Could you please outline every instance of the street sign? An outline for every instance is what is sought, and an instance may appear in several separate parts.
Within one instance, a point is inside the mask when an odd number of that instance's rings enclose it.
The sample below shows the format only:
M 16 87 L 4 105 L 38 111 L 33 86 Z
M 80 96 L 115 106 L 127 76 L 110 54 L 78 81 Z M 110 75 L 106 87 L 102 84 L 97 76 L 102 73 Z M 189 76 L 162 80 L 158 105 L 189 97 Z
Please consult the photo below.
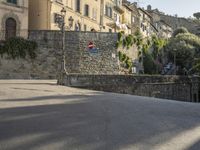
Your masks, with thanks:
M 88 51 L 93 54 L 98 53 L 99 48 L 96 48 L 95 44 L 94 43 L 90 41 L 88 45 Z

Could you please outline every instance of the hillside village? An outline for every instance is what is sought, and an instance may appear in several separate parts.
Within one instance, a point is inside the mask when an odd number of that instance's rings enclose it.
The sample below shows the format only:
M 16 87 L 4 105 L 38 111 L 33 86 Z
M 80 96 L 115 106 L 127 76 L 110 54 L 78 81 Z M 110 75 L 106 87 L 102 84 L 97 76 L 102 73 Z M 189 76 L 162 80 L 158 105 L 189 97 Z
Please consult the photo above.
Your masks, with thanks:
M 44 50 L 44 48 L 50 51 L 51 47 L 55 54 L 60 50 L 65 50 L 70 57 L 66 60 L 68 65 L 67 68 L 72 73 L 102 73 L 137 74 L 160 74 L 162 73 L 167 74 L 164 68 L 169 68 L 174 70 L 180 63 L 176 63 L 176 58 L 174 52 L 164 52 L 164 48 L 172 37 L 174 31 L 181 27 L 185 27 L 187 31 L 199 35 L 200 33 L 200 25 L 199 20 L 182 18 L 175 16 L 169 16 L 157 9 L 152 9 L 151 5 L 148 5 L 147 8 L 141 8 L 136 2 L 132 3 L 127 0 L 91 0 L 75 0 L 0 0 L 0 38 L 1 44 L 8 40 L 7 44 L 13 43 L 14 46 L 21 41 L 23 48 L 23 40 L 19 39 L 12 41 L 8 41 L 14 37 L 21 37 L 25 39 L 32 40 L 37 43 L 31 45 L 29 42 L 28 54 L 31 58 L 35 58 L 36 54 L 33 49 L 38 45 L 39 49 L 47 53 L 45 54 L 39 54 L 35 65 L 31 65 L 29 73 L 42 71 L 55 77 L 56 65 L 59 61 L 56 55 L 48 56 L 53 54 Z M 16 53 L 15 50 L 6 49 L 6 46 L 0 46 L 0 52 L 2 55 L 6 53 L 15 59 L 19 57 L 26 58 L 26 45 L 24 45 L 25 50 L 20 50 Z M 2 73 L 9 72 L 7 61 L 1 61 Z M 17 68 L 12 65 L 16 63 L 11 63 L 14 72 L 27 72 L 22 69 L 29 67 L 23 65 Z M 182 65 L 182 69 L 190 70 L 193 64 Z M 90 56 L 95 51 L 99 57 Z M 80 52 L 76 53 L 71 49 L 80 49 Z M 87 51 L 89 56 L 84 56 L 83 50 Z M 169 43 L 168 50 L 175 50 L 178 48 L 171 48 Z M 176 74 L 173 70 L 168 74 Z M 46 63 L 42 63 L 47 57 Z M 83 69 L 80 69 L 84 61 Z M 65 35 L 63 31 L 68 31 Z M 90 33 L 96 33 L 97 36 Z M 55 58 L 56 62 L 52 62 Z M 78 65 L 79 69 L 75 69 Z M 118 37 L 116 39 L 116 33 Z

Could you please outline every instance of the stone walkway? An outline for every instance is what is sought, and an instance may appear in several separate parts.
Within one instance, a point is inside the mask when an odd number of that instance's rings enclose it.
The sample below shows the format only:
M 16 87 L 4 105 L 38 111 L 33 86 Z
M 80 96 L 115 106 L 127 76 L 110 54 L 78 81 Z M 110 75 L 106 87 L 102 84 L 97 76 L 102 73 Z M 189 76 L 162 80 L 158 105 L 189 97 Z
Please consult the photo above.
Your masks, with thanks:
M 57 86 L 56 81 L 28 80 L 0 80 L 0 150 L 200 150 L 200 104 L 186 103 L 150 98 L 93 91 L 76 89 L 67 87 Z

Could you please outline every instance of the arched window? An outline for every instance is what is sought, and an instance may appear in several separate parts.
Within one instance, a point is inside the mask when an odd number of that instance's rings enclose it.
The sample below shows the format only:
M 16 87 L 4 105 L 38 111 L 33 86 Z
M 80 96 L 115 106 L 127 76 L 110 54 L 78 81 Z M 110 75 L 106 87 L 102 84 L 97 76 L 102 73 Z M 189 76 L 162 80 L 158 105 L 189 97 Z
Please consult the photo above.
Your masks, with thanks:
M 8 18 L 6 21 L 6 30 L 5 39 L 9 39 L 9 38 L 17 36 L 16 35 L 16 24 L 17 26 L 15 19 L 11 18 Z

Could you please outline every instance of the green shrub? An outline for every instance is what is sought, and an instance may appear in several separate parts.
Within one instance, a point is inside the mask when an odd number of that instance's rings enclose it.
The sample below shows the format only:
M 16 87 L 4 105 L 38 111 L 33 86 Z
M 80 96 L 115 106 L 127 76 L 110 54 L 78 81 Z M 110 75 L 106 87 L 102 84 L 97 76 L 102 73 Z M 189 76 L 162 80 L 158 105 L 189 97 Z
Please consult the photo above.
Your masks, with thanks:
M 20 58 L 21 58 L 25 59 L 27 56 L 31 58 L 31 59 L 35 59 L 37 55 L 36 56 L 37 43 L 33 41 L 26 40 L 23 38 L 17 37 L 13 37 L 15 38 L 11 38 L 6 41 L 5 41 L 4 45 L 0 46 L 0 53 L 3 57 L 4 54 L 6 54 L 13 59 Z
M 184 27 L 179 27 L 181 28 L 176 29 L 173 34 L 173 37 L 176 37 L 177 35 L 183 33 L 181 34 L 188 33 L 190 32 Z

